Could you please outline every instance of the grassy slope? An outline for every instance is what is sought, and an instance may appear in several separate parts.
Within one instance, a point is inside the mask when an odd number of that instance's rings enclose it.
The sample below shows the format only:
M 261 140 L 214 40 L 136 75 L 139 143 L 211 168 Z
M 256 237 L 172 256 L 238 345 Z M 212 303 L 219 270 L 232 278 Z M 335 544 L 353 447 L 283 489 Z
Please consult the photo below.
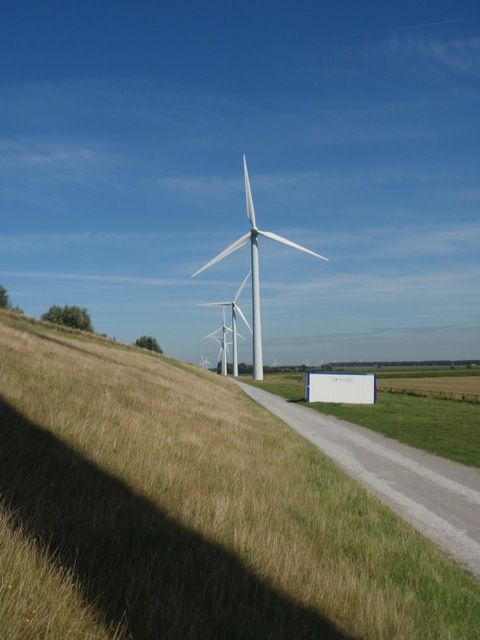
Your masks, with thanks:
M 347 405 L 328 403 L 312 403 L 307 405 L 321 412 L 341 418 L 364 426 L 405 443 L 458 462 L 480 468 L 480 405 L 443 399 L 379 392 L 376 405 Z M 298 374 L 289 377 L 272 375 L 266 377 L 264 382 L 257 383 L 248 378 L 244 380 L 288 399 L 298 401 L 303 397 L 303 384 Z
M 4 505 L 0 514 L 0 638 L 96 639 L 204 638 L 289 638 L 474 639 L 480 626 L 480 585 L 353 482 L 310 445 L 228 383 L 214 375 L 128 349 L 114 348 L 71 334 L 54 333 L 20 320 L 4 322 L 0 313 L 0 439 L 0 493 Z

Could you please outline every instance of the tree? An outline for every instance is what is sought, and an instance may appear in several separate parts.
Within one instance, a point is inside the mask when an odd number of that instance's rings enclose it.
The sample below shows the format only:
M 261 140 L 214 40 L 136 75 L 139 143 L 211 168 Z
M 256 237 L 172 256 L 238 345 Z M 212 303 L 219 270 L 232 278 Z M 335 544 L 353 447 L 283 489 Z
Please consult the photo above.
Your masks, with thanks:
M 73 305 L 74 306 L 65 305 L 63 308 L 58 305 L 52 305 L 47 312 L 42 315 L 40 319 L 58 324 L 91 332 L 94 331 L 91 321 L 91 319 L 86 309 Z
M 4 287 L 0 285 L 0 309 L 8 309 L 9 307 L 9 299 L 7 291 Z
M 7 290 L 2 286 L 0 284 L 0 309 L 11 310 L 13 313 L 22 314 L 25 312 L 18 306 L 13 306 L 10 302 Z
M 159 353 L 163 353 L 163 351 L 154 337 L 148 336 L 142 336 L 135 341 L 134 345 L 138 347 L 142 348 Z
M 58 324 L 63 324 L 63 312 L 62 308 L 58 305 L 52 305 L 48 310 L 48 311 L 41 316 L 42 320 Z

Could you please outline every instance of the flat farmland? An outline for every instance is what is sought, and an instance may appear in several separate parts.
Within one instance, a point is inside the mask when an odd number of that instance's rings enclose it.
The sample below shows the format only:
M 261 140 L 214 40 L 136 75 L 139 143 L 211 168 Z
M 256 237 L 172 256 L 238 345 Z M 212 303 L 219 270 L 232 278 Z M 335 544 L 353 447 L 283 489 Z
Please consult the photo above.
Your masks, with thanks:
M 449 396 L 461 398 L 463 396 L 478 396 L 480 399 L 480 375 L 455 377 L 453 376 L 437 377 L 405 378 L 383 379 L 377 380 L 377 388 L 380 390 L 391 390 L 406 391 L 437 394 L 445 394 Z

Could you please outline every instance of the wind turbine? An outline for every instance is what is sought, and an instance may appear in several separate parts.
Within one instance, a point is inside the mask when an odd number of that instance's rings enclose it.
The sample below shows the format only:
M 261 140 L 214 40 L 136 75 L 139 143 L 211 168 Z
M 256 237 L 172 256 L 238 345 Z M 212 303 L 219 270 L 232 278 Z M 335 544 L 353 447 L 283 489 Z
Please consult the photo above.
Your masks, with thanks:
M 232 318 L 232 328 L 231 328 L 233 340 L 233 376 L 238 378 L 238 359 L 237 336 L 244 337 L 237 333 L 237 312 L 252 334 L 252 329 L 239 305 L 238 305 L 237 301 L 243 290 L 252 271 L 249 272 L 241 284 L 234 297 L 233 300 L 229 301 L 206 303 L 200 304 L 196 306 L 219 306 L 224 308 L 230 306 L 231 306 Z
M 258 236 L 262 236 L 294 248 L 324 260 L 329 259 L 302 246 L 272 232 L 260 230 L 257 226 L 245 155 L 243 159 L 245 186 L 247 214 L 251 227 L 250 231 L 237 240 L 193 274 L 192 278 L 243 246 L 250 241 L 251 249 L 252 295 L 253 327 L 253 376 L 255 380 L 263 380 L 263 362 L 261 328 L 259 268 Z
M 233 331 L 228 327 L 226 326 L 225 313 L 225 307 L 223 307 L 223 321 L 222 326 L 218 328 L 214 331 L 204 337 L 203 339 L 211 338 L 215 340 L 220 346 L 219 353 L 217 359 L 217 364 L 221 355 L 221 371 L 222 375 L 227 376 L 227 353 L 229 353 L 228 346 L 232 343 L 228 343 L 226 339 L 227 331 Z M 221 331 L 221 338 L 217 334 Z
M 201 358 L 200 368 L 208 369 L 211 365 L 211 363 L 209 362 L 207 357 L 202 355 Z

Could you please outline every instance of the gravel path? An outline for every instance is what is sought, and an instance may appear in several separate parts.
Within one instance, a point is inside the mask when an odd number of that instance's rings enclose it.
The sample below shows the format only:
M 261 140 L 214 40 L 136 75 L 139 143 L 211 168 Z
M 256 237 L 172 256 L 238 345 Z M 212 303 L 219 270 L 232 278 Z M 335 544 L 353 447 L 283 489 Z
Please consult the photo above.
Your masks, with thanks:
M 331 458 L 352 477 L 363 485 L 422 533 L 436 543 L 458 562 L 480 578 L 480 471 L 422 451 L 388 438 L 362 427 L 285 400 L 278 396 L 244 383 L 237 383 L 245 393 L 276 415 Z

